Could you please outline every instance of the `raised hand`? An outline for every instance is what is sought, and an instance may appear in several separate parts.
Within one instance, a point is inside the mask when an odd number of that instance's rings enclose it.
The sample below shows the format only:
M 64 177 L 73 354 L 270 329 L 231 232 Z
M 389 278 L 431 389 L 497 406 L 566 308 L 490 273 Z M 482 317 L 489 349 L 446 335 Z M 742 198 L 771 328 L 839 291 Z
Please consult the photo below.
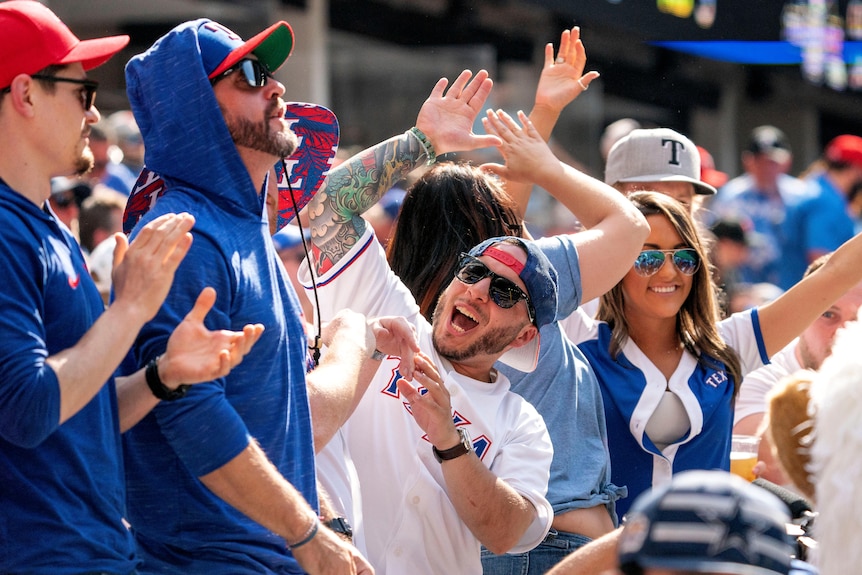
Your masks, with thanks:
M 419 426 L 427 435 L 430 442 L 441 450 L 450 447 L 458 442 L 458 437 L 453 420 L 450 395 L 438 371 L 429 358 L 421 352 L 415 356 L 414 382 L 420 387 L 415 387 L 404 378 L 398 379 L 396 383 L 399 391 L 410 407 L 412 415 Z M 421 392 L 420 388 L 425 388 L 425 393 Z
M 166 352 L 159 361 L 159 371 L 160 377 L 165 385 L 172 388 L 182 384 L 190 384 L 213 380 L 226 375 L 240 363 L 260 337 L 264 330 L 263 324 L 249 324 L 244 327 L 242 332 L 226 330 L 209 330 L 204 324 L 204 319 L 216 301 L 216 291 L 208 286 L 199 295 L 193 308 L 176 328 L 168 340 Z
M 133 314 L 129 319 L 136 318 L 142 323 L 154 317 L 169 291 L 179 264 L 188 252 L 192 242 L 191 230 L 195 221 L 191 214 L 164 214 L 145 225 L 130 246 L 124 234 L 116 234 L 117 244 L 114 252 L 112 280 L 115 297 L 112 306 L 120 305 Z
M 450 88 L 446 90 L 449 81 L 445 78 L 439 80 L 420 110 L 415 126 L 424 132 L 431 142 L 437 154 L 455 151 L 465 151 L 494 146 L 500 142 L 494 135 L 478 135 L 471 132 L 474 122 L 483 107 L 494 84 L 485 70 L 480 70 L 471 81 L 472 71 L 466 70 L 459 75 Z
M 385 354 L 399 357 L 401 361 L 399 368 L 400 374 L 409 380 L 414 378 L 415 363 L 414 358 L 419 351 L 419 347 L 414 327 L 404 317 L 378 317 L 369 321 L 369 327 L 375 339 L 375 348 Z
M 591 82 L 600 76 L 595 70 L 583 73 L 586 63 L 586 54 L 584 46 L 580 38 L 580 27 L 575 27 L 570 30 L 564 30 L 561 35 L 559 51 L 555 59 L 553 44 L 549 43 L 545 46 L 544 64 L 537 88 L 535 102 L 535 107 L 545 107 L 558 113 L 583 92 L 587 90 Z
M 517 113 L 522 126 L 504 111 L 489 110 L 483 120 L 483 125 L 488 132 L 496 135 L 502 140 L 498 148 L 506 163 L 503 165 L 492 163 L 481 165 L 482 169 L 495 174 L 510 181 L 525 182 L 535 181 L 542 170 L 562 170 L 559 162 L 527 116 L 521 110 Z

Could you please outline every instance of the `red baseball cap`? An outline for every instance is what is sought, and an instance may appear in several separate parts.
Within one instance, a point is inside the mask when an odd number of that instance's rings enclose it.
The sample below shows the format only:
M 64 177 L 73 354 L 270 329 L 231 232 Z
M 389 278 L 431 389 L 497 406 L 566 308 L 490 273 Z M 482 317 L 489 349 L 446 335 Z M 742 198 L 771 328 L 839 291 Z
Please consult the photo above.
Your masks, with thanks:
M 9 0 L 0 4 L 0 88 L 7 88 L 18 74 L 32 75 L 51 65 L 62 65 L 80 62 L 85 70 L 90 70 L 104 63 L 128 44 L 129 36 L 123 35 L 81 41 L 51 10 L 35 0 Z
M 844 134 L 837 137 L 830 141 L 825 150 L 825 156 L 828 161 L 850 164 L 862 168 L 862 138 L 854 135 L 848 135 Z
M 722 187 L 728 180 L 728 175 L 724 172 L 717 170 L 715 164 L 713 157 L 704 147 L 697 146 L 701 161 L 701 180 L 716 188 Z

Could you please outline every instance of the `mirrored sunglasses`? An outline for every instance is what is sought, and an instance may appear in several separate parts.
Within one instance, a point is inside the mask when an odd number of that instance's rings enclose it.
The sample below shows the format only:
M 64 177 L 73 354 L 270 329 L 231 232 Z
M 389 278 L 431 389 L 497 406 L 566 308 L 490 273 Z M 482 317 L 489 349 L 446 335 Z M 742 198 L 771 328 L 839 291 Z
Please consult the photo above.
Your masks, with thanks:
M 243 59 L 238 62 L 211 81 L 212 85 L 225 78 L 238 70 L 241 72 L 242 76 L 250 87 L 263 87 L 266 85 L 268 78 L 272 78 L 272 74 L 264 64 L 258 60 L 248 59 Z
M 475 284 L 487 277 L 491 278 L 489 289 L 489 295 L 494 303 L 505 310 L 511 308 L 522 299 L 526 302 L 528 314 L 531 323 L 535 322 L 535 315 L 528 295 L 512 281 L 493 272 L 480 260 L 468 254 L 462 253 L 458 268 L 455 274 L 456 278 L 464 284 L 471 285 Z
M 667 255 L 670 255 L 673 264 L 679 272 L 685 275 L 692 275 L 699 269 L 700 263 L 700 259 L 696 250 L 691 248 L 683 248 L 674 250 L 647 250 L 641 251 L 635 261 L 634 266 L 635 272 L 644 277 L 648 277 L 657 273 L 665 263 Z
M 32 78 L 50 82 L 61 82 L 81 85 L 82 87 L 80 94 L 81 99 L 81 103 L 85 111 L 88 111 L 94 106 L 96 94 L 99 84 L 97 81 L 86 79 L 78 79 L 39 74 L 34 74 L 30 76 Z

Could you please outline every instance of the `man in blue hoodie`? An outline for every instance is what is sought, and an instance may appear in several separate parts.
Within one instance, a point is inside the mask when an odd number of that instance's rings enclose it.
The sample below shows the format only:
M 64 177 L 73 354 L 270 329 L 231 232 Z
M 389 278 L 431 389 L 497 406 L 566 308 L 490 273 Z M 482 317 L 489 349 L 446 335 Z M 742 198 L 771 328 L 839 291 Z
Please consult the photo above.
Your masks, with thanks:
M 202 285 L 213 285 L 220 293 L 208 325 L 212 328 L 232 329 L 256 317 L 267 329 L 243 365 L 226 376 L 194 387 L 183 400 L 156 407 L 124 440 L 129 498 L 129 517 L 143 562 L 141 573 L 179 574 L 296 573 L 328 574 L 373 572 L 357 551 L 319 523 L 313 447 L 322 447 L 347 415 L 342 409 L 353 401 L 360 368 L 377 368 L 380 360 L 373 339 L 367 344 L 364 317 L 357 331 L 363 341 L 323 337 L 330 350 L 319 367 L 306 377 L 308 346 L 297 297 L 274 250 L 264 209 L 266 177 L 276 161 L 291 155 L 298 141 L 285 120 L 284 86 L 271 76 L 291 52 L 294 37 L 287 22 L 276 23 L 246 42 L 218 23 L 203 19 L 179 25 L 126 65 L 128 97 L 145 142 L 147 167 L 161 175 L 168 188 L 131 234 L 161 214 L 187 211 L 195 215 L 194 241 L 162 310 L 140 335 L 134 349 L 139 366 L 160 353 L 180 314 Z M 326 402 L 317 403 L 318 382 L 328 385 Z M 379 335 L 389 331 L 375 330 L 377 348 L 389 354 Z M 411 331 L 408 346 L 419 351 Z M 322 432 L 326 417 L 332 421 Z
M 97 86 L 85 73 L 106 61 L 128 43 L 127 35 L 80 41 L 46 6 L 32 0 L 0 2 L 0 267 L 4 274 L 0 297 L 0 572 L 39 575 L 69 575 L 85 573 L 131 574 L 136 568 L 134 542 L 124 522 L 125 500 L 120 434 L 163 398 L 180 396 L 192 382 L 227 373 L 259 335 L 263 326 L 245 326 L 247 332 L 207 331 L 202 322 L 216 295 L 207 288 L 168 342 L 165 355 L 125 379 L 112 377 L 142 325 L 156 313 L 192 240 L 189 232 L 195 220 L 189 214 L 167 215 L 151 222 L 131 245 L 119 234 L 114 259 L 115 300 L 107 310 L 87 270 L 79 245 L 48 205 L 52 177 L 86 173 L 94 162 L 87 135 L 100 116 L 94 104 Z

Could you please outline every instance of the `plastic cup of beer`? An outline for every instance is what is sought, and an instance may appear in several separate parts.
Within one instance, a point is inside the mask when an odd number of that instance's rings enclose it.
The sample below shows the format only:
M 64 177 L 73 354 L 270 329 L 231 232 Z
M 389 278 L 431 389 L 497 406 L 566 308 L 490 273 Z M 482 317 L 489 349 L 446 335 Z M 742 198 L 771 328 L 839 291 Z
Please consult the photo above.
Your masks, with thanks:
M 758 459 L 758 453 L 760 440 L 760 436 L 748 435 L 741 435 L 733 434 L 730 457 L 730 469 L 731 473 L 735 474 L 749 481 L 753 481 L 756 477 L 752 471 Z

